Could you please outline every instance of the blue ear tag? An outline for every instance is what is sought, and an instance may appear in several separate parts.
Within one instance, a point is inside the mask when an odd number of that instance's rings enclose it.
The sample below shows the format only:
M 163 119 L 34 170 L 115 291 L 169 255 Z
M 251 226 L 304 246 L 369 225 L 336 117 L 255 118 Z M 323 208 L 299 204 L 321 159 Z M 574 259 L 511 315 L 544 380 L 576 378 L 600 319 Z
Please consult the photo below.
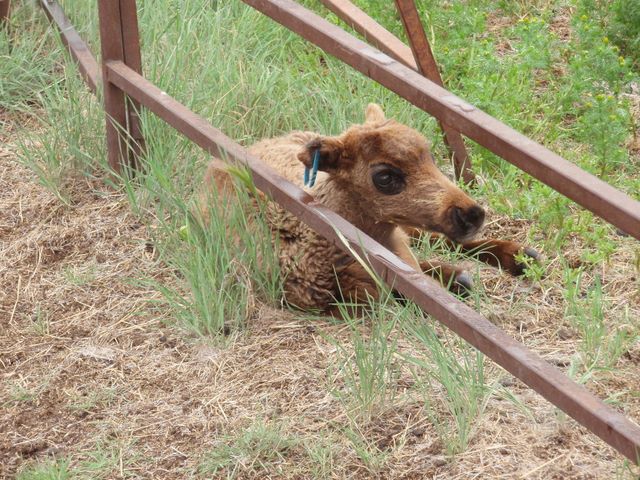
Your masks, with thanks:
M 313 162 L 311 172 L 311 178 L 310 175 L 310 169 L 306 167 L 304 174 L 304 185 L 306 186 L 313 187 L 315 183 L 319 166 L 320 156 L 319 148 L 317 149 L 314 154 Z
M 310 169 L 307 167 L 305 167 L 304 174 L 304 186 L 307 186 L 309 182 L 309 177 Z

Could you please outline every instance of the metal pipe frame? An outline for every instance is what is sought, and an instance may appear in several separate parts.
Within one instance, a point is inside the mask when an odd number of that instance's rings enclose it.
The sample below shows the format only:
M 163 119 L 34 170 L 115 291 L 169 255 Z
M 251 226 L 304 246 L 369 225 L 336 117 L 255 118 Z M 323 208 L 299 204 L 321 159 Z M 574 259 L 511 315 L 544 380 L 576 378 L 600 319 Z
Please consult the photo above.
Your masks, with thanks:
M 430 80 L 442 87 L 444 86 L 438 67 L 419 16 L 414 0 L 394 0 L 401 17 L 415 60 L 419 66 L 418 71 Z M 461 134 L 451 126 L 439 121 L 445 143 L 453 155 L 454 170 L 457 178 L 461 178 L 467 183 L 475 182 L 475 176 L 472 169 L 472 165 Z
M 120 60 L 125 62 L 137 72 L 141 74 L 141 58 L 136 5 L 135 0 L 98 0 L 102 62 L 104 105 L 106 116 L 106 131 L 108 162 L 112 169 L 117 172 L 121 172 L 123 165 L 135 167 L 137 158 L 142 151 L 144 143 L 138 117 L 139 106 L 135 100 L 128 99 L 125 94 L 106 79 L 104 64 L 111 60 Z

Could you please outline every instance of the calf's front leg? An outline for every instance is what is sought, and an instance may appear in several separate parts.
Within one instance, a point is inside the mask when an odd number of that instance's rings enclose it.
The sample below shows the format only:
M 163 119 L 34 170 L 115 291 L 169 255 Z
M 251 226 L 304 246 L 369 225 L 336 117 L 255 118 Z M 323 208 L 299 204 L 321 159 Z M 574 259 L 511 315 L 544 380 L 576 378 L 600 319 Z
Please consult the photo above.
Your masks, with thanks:
M 402 259 L 407 263 L 416 269 L 438 280 L 451 291 L 457 294 L 465 295 L 471 290 L 473 283 L 469 274 L 464 270 L 445 263 L 433 261 L 426 261 L 418 262 L 410 247 L 410 239 L 406 232 L 398 227 L 392 234 L 389 247 Z
M 540 254 L 535 250 L 512 241 L 492 239 L 484 239 L 457 243 L 440 234 L 434 233 L 427 233 L 430 242 L 442 241 L 447 248 L 454 250 L 459 248 L 461 252 L 465 254 L 497 268 L 501 268 L 514 276 L 519 276 L 523 274 L 527 267 L 526 263 L 519 262 L 516 258 L 523 254 L 535 261 L 540 260 Z M 412 228 L 404 228 L 408 235 L 414 239 L 419 239 L 422 231 Z

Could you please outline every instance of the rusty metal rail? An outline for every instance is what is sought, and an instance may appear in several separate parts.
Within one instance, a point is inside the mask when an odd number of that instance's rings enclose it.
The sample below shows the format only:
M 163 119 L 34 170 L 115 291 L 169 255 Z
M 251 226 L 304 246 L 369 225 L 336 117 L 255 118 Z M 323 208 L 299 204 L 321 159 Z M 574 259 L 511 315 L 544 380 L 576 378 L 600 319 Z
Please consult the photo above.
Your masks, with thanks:
M 142 135 L 138 113 L 140 108 L 135 100 L 128 99 L 121 89 L 106 81 L 106 72 L 102 69 L 104 102 L 106 117 L 106 129 L 107 151 L 109 164 L 116 172 L 120 171 L 124 163 L 132 167 L 136 165 L 136 159 L 144 148 L 144 140 Z M 98 4 L 100 23 L 100 29 L 102 60 L 103 64 L 111 60 L 122 60 L 137 72 L 141 73 L 141 57 L 136 4 L 135 0 L 100 0 Z M 123 135 L 123 127 L 127 134 Z M 121 161 L 126 158 L 126 162 Z
M 86 44 L 72 25 L 59 4 L 56 0 L 40 0 L 40 4 L 50 21 L 56 24 L 60 32 L 60 36 L 63 42 L 78 65 L 80 74 L 91 91 L 95 94 L 100 76 L 100 68 L 94 57 Z
M 324 207 L 303 190 L 282 178 L 258 158 L 248 153 L 245 149 L 120 61 L 111 61 L 106 64 L 106 79 L 135 99 L 212 155 L 242 163 L 250 169 L 256 186 L 319 233 L 348 252 L 335 230 L 347 239 L 351 247 L 367 258 L 381 278 L 472 345 L 633 461 L 637 462 L 640 457 L 640 428 L 597 398 L 582 386 L 576 383 L 466 305 L 454 297 L 433 280 L 416 271 L 397 256 L 334 212 Z
M 478 109 L 385 54 L 353 36 L 291 0 L 242 0 L 246 3 L 387 88 L 448 125 L 455 125 L 457 130 L 539 180 L 636 238 L 640 240 L 640 203 L 620 191 Z
M 456 333 L 601 438 L 636 464 L 640 464 L 640 427 L 607 405 L 466 305 L 453 297 L 433 280 L 414 270 L 395 255 L 332 211 L 325 208 L 304 191 L 283 179 L 257 158 L 137 73 L 136 62 L 129 66 L 125 65 L 126 57 L 122 51 L 103 62 L 103 78 L 105 82 L 139 102 L 211 154 L 243 163 L 251 169 L 256 186 L 321 234 L 342 248 L 346 248 L 337 232 L 346 238 L 354 250 L 367 257 L 378 274 L 388 283 Z M 393 90 L 427 111 L 436 113 L 449 121 L 461 121 L 461 130 L 472 138 L 481 137 L 485 145 L 498 153 L 502 152 L 515 164 L 532 163 L 523 170 L 536 172 L 540 176 L 559 175 L 559 180 L 546 182 L 552 186 L 561 183 L 560 191 L 571 198 L 580 195 L 580 188 L 586 188 L 586 199 L 578 202 L 590 208 L 595 202 L 607 200 L 604 207 L 592 211 L 604 213 L 606 219 L 639 237 L 637 203 L 611 187 L 455 97 L 407 68 L 401 67 L 387 56 L 354 39 L 340 29 L 325 23 L 306 10 L 286 0 L 244 0 L 264 9 L 294 31 L 307 29 L 314 42 L 383 84 L 397 82 Z M 120 15 L 108 15 L 100 21 L 124 22 Z M 573 172 L 580 177 L 563 187 L 561 182 Z M 135 7 L 135 0 L 117 0 L 126 8 Z M 429 109 L 424 104 L 434 100 L 435 106 Z M 623 206 L 615 206 L 615 200 L 623 200 Z M 122 37 L 105 41 L 123 42 Z M 335 45 L 331 45 L 330 37 L 335 38 Z M 101 27 L 103 33 L 112 30 Z M 98 0 L 105 3 L 116 0 Z

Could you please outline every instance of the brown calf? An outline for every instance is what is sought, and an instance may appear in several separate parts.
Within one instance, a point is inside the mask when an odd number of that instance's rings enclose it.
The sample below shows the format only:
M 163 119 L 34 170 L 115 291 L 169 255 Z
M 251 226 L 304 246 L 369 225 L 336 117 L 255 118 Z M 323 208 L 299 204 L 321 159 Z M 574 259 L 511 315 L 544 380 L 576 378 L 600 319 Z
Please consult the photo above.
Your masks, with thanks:
M 319 152 L 319 172 L 317 182 L 309 191 L 321 203 L 333 210 L 398 255 L 415 268 L 442 279 L 452 290 L 461 291 L 471 288 L 471 278 L 462 270 L 450 265 L 426 261 L 418 262 L 410 249 L 410 238 L 424 231 L 442 233 L 451 245 L 461 244 L 463 252 L 480 251 L 479 258 L 492 265 L 499 266 L 516 275 L 522 273 L 522 267 L 514 258 L 520 251 L 537 258 L 536 252 L 512 242 L 492 240 L 469 241 L 483 224 L 485 212 L 478 204 L 454 184 L 436 167 L 425 138 L 415 130 L 386 118 L 381 108 L 371 103 L 366 109 L 366 122 L 362 125 L 354 125 L 337 137 L 326 137 L 310 132 L 294 132 L 286 136 L 260 141 L 249 149 L 292 183 L 302 186 L 304 167 L 311 168 L 315 154 Z M 362 300 L 377 296 L 377 287 L 361 265 L 276 204 L 270 204 L 266 218 L 273 234 L 279 237 L 279 256 L 287 303 L 303 309 L 332 310 L 336 299 Z M 219 161 L 213 161 L 207 172 L 207 183 L 214 182 L 224 196 L 229 192 L 229 175 Z

